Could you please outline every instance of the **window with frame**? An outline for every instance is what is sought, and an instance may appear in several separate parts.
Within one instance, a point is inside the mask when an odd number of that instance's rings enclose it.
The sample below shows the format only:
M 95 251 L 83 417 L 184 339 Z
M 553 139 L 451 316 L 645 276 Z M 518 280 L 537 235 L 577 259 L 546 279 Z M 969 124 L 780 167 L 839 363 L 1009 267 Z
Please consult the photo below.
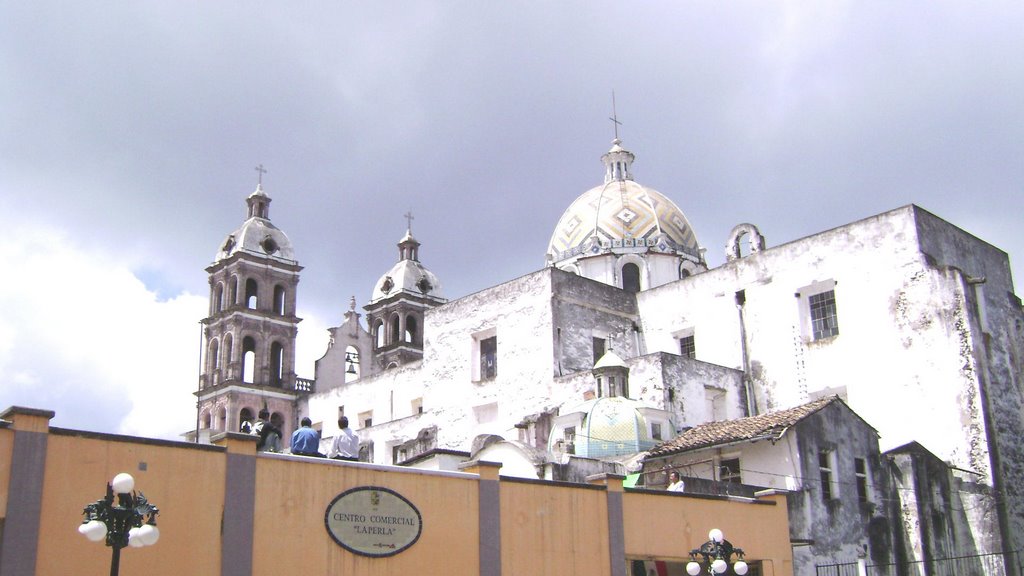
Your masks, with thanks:
M 493 329 L 473 335 L 473 351 L 474 355 L 473 370 L 473 381 L 479 381 L 493 380 L 497 375 L 497 342 L 496 331 Z
M 592 338 L 593 352 L 593 363 L 596 364 L 601 357 L 603 357 L 607 350 L 607 339 L 595 336 Z
M 680 355 L 687 358 L 695 359 L 695 338 L 693 334 L 679 338 Z
M 867 463 L 864 458 L 854 458 L 854 463 L 855 483 L 857 491 L 858 501 L 861 503 L 868 503 L 870 500 L 870 489 L 868 479 L 868 472 Z
M 818 340 L 834 336 L 839 334 L 834 289 L 816 294 L 809 295 L 808 302 L 812 335 L 812 340 Z
M 373 413 L 374 412 L 370 411 L 359 413 L 359 421 L 362 428 L 367 428 L 373 426 Z
M 741 483 L 741 478 L 740 459 L 738 458 L 721 459 L 719 463 L 719 480 L 722 482 L 734 483 L 738 484 Z
M 826 503 L 834 499 L 838 498 L 838 493 L 835 475 L 835 452 L 832 450 L 820 450 L 818 454 L 819 476 L 822 498 Z
M 652 440 L 660 441 L 663 440 L 662 429 L 662 424 L 657 422 L 651 422 L 651 436 Z

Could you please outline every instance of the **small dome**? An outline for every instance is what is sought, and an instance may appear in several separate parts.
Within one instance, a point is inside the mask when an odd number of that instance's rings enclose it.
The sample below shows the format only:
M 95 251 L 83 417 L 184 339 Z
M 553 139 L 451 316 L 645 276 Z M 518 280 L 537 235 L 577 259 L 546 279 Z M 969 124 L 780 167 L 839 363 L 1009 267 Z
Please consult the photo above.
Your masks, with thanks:
M 599 370 L 605 368 L 626 368 L 627 365 L 623 359 L 613 351 L 609 350 L 604 354 L 601 357 L 595 364 L 593 368 L 595 370 Z
M 374 286 L 369 305 L 402 292 L 409 294 L 428 297 L 438 300 L 444 300 L 439 279 L 418 260 L 418 249 L 420 244 L 407 229 L 406 235 L 398 242 L 399 254 L 399 260 L 390 270 L 380 277 Z
M 387 298 L 401 292 L 432 297 L 432 298 L 443 299 L 440 281 L 435 274 L 424 267 L 420 262 L 412 260 L 402 260 L 395 264 L 388 272 L 381 276 L 374 287 L 370 303 Z
M 575 200 L 563 214 L 553 232 L 547 252 L 548 262 L 556 264 L 567 259 L 634 250 L 638 248 L 669 254 L 683 255 L 696 262 L 701 262 L 700 248 L 694 232 L 682 211 L 668 198 L 656 190 L 642 186 L 632 180 L 631 165 L 634 155 L 621 147 L 619 141 L 615 139 L 612 149 L 601 158 L 606 166 L 605 183 L 586 191 Z
M 644 413 L 651 410 L 638 401 L 622 397 L 605 397 L 587 401 L 576 407 L 566 411 L 562 414 L 583 413 L 582 427 L 575 434 L 574 451 L 577 456 L 597 458 L 631 454 L 651 448 L 657 444 L 649 435 L 649 424 Z M 562 437 L 560 430 L 553 430 L 549 440 L 549 450 L 554 451 L 556 442 Z
M 293 261 L 295 257 L 291 242 L 285 233 L 273 225 L 269 220 L 268 209 L 271 200 L 259 185 L 256 190 L 247 198 L 249 209 L 247 220 L 223 241 L 213 261 L 218 262 L 240 252 L 246 252 L 261 256 Z

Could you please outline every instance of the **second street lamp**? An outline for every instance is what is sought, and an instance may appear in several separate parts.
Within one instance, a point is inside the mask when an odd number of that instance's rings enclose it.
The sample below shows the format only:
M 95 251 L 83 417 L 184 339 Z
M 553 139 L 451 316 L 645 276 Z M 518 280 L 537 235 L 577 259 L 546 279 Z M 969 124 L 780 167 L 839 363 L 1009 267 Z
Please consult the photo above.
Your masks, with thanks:
M 748 572 L 748 565 L 743 559 L 744 553 L 742 549 L 735 547 L 725 538 L 721 530 L 714 528 L 708 534 L 709 540 L 696 549 L 690 551 L 691 562 L 686 565 L 686 572 L 691 576 L 697 576 L 701 573 L 703 565 L 707 565 L 709 575 L 724 574 L 728 569 L 728 563 L 734 554 L 737 558 L 733 568 L 735 574 L 742 576 Z

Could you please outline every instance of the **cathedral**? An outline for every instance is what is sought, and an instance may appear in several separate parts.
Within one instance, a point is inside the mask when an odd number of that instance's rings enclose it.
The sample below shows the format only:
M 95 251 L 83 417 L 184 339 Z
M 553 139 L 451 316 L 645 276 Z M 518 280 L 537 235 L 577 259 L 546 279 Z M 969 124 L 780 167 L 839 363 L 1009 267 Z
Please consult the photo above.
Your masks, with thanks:
M 301 269 L 288 237 L 269 220 L 270 197 L 259 187 L 248 197 L 246 221 L 224 240 L 209 268 L 210 298 L 198 408 L 199 432 L 235 430 L 266 408 L 287 437 L 304 415 L 318 424 L 326 446 L 338 432 L 338 418 L 347 416 L 360 440 L 361 461 L 447 470 L 482 454 L 510 456 L 501 473 L 553 480 L 575 480 L 567 464 L 628 473 L 641 469 L 641 457 L 713 422 L 741 422 L 797 409 L 800 419 L 773 421 L 795 426 L 809 416 L 801 407 L 821 404 L 873 440 L 859 443 L 876 453 L 844 460 L 839 438 L 821 462 L 812 454 L 787 454 L 778 458 L 814 460 L 813 470 L 876 486 L 872 493 L 883 494 L 908 446 L 919 447 L 941 465 L 966 477 L 959 489 L 975 494 L 956 516 L 962 523 L 933 520 L 926 530 L 946 533 L 955 550 L 1024 550 L 1024 448 L 1024 312 L 1014 291 L 1007 253 L 913 204 L 771 247 L 756 225 L 740 222 L 727 237 L 724 264 L 712 269 L 685 214 L 668 196 L 633 180 L 634 155 L 617 139 L 602 158 L 605 178 L 570 204 L 554 228 L 542 269 L 466 296 L 445 294 L 441 280 L 421 260 L 421 246 L 409 229 L 398 242 L 398 261 L 371 287 L 361 313 L 354 297 L 310 380 L 295 377 L 294 353 L 297 334 L 296 291 Z M 710 480 L 765 485 L 764 476 L 732 459 L 732 448 L 722 445 L 705 455 L 717 464 Z M 851 515 L 871 527 L 879 509 L 862 507 Z M 795 494 L 812 480 L 795 476 L 782 484 Z M 826 519 L 835 511 L 825 505 L 815 513 Z M 890 531 L 904 523 L 890 517 Z

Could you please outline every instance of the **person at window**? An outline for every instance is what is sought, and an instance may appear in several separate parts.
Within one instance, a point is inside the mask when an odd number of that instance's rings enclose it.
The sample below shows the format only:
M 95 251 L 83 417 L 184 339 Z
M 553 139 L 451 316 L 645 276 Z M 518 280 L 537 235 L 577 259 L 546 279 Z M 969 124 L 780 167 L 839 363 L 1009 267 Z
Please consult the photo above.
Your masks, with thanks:
M 684 483 L 681 479 L 679 473 L 676 471 L 671 471 L 669 475 L 669 483 L 666 490 L 676 492 L 684 492 Z
M 329 458 L 350 461 L 358 461 L 359 447 L 359 438 L 349 427 L 349 421 L 347 417 L 343 416 L 339 419 L 338 424 L 340 429 L 338 434 L 334 439 L 329 454 Z
M 276 452 L 280 452 L 280 444 L 281 432 L 270 420 L 270 412 L 266 409 L 259 411 L 259 416 L 257 421 L 252 428 L 251 434 L 258 436 L 257 447 L 257 451 Z
M 291 454 L 318 457 L 325 456 L 319 452 L 320 436 L 319 432 L 310 427 L 312 423 L 309 417 L 303 417 L 301 421 L 301 427 L 294 432 L 291 438 Z

